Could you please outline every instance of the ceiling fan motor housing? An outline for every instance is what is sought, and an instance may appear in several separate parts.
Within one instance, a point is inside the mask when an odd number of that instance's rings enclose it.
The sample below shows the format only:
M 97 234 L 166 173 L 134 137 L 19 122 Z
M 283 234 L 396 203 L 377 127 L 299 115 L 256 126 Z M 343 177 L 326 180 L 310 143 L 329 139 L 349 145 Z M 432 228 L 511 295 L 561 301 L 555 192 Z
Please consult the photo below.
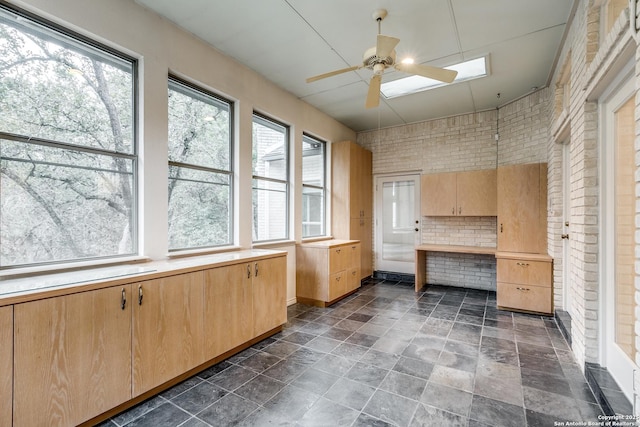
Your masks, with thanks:
M 363 56 L 363 66 L 373 71 L 378 74 L 382 72 L 385 69 L 395 64 L 396 54 L 395 50 L 392 51 L 390 55 L 383 58 L 379 58 L 376 54 L 377 47 L 374 46 L 366 50 Z

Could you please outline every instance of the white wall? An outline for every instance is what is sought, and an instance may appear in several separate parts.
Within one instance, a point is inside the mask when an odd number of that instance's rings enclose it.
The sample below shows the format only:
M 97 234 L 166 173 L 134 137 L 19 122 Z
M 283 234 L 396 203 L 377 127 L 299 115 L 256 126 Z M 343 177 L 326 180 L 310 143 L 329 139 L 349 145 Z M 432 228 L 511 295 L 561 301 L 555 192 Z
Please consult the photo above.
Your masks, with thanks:
M 251 171 L 252 113 L 257 111 L 291 126 L 291 176 L 293 181 L 291 215 L 291 242 L 269 247 L 288 250 L 288 302 L 295 301 L 295 241 L 301 238 L 301 193 L 302 133 L 306 132 L 328 141 L 355 140 L 355 132 L 266 80 L 260 75 L 221 53 L 211 46 L 130 0 L 30 0 L 9 2 L 139 59 L 140 107 L 139 147 L 141 156 L 140 196 L 141 253 L 153 259 L 165 258 L 168 252 L 167 229 L 167 103 L 167 73 L 172 73 L 232 100 L 235 104 L 235 193 L 236 204 L 235 215 L 236 243 L 242 248 L 252 247 L 251 225 Z

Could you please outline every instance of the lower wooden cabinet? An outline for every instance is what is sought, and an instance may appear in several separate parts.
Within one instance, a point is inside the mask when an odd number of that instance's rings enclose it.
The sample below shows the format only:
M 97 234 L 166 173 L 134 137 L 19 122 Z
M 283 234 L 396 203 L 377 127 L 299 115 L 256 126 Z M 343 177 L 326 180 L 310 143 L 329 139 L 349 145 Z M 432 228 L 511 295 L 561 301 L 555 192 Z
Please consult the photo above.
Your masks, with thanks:
M 296 293 L 298 301 L 321 305 L 328 305 L 349 294 L 359 288 L 361 275 L 360 270 L 361 249 L 359 241 L 349 240 L 339 240 L 338 239 L 299 244 L 296 253 L 297 258 Z
M 253 292 L 251 276 L 251 264 L 245 263 L 211 269 L 205 271 L 204 306 L 205 338 L 205 354 L 208 361 L 232 349 L 253 338 Z
M 13 388 L 13 307 L 11 306 L 0 307 L 0 426 L 9 426 L 12 424 Z
M 511 253 L 497 253 L 497 305 L 502 308 L 549 314 L 553 314 L 553 274 L 552 259 L 546 255 Z
M 169 269 L 145 280 L 138 278 L 129 283 L 47 298 L 41 295 L 28 302 L 0 307 L 0 426 L 74 426 L 97 418 L 118 406 L 132 404 L 135 398 L 141 399 L 184 374 L 234 349 L 238 351 L 254 339 L 286 323 L 286 253 L 256 250 L 175 263 L 188 271 L 178 272 Z M 214 266 L 219 258 L 220 267 Z
M 286 282 L 286 257 L 279 257 L 258 261 L 253 263 L 253 331 L 254 336 L 259 336 L 287 322 L 286 301 L 286 286 L 281 285 Z
M 182 274 L 133 284 L 133 397 L 137 396 L 205 362 L 203 337 L 204 337 L 203 300 L 204 271 Z
M 131 286 L 127 285 L 18 304 L 14 305 L 14 411 L 13 426 L 47 426 L 51 425 L 72 426 L 81 423 L 131 399 Z

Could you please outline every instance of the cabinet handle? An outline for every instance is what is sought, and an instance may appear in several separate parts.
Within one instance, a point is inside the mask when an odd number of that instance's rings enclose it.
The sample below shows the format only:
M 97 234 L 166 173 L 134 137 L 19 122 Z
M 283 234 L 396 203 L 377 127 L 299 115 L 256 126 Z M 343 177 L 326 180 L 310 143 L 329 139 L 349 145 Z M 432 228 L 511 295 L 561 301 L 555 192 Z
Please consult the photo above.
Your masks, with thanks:
M 138 290 L 138 304 L 141 305 L 142 305 L 143 295 L 143 290 L 142 285 L 139 285 Z
M 341 249 L 336 249 L 336 253 L 339 254 L 341 251 Z
M 518 287 L 516 289 L 520 291 L 530 291 L 530 288 L 526 288 Z
M 255 270 L 255 272 L 254 276 L 257 277 L 258 275 L 259 270 L 258 267 L 258 263 L 256 262 L 254 266 Z
M 517 262 L 517 265 L 523 267 L 527 267 L 531 264 L 522 262 Z
M 502 234 L 503 230 L 503 225 L 501 222 L 500 227 L 500 231 Z
M 453 207 L 452 210 L 452 215 L 456 214 L 455 213 L 455 207 Z
M 126 293 L 124 288 L 122 289 L 121 302 L 121 309 L 124 310 L 125 310 L 126 304 Z
M 461 212 L 461 207 L 459 207 L 458 215 L 459 214 L 460 216 Z
M 337 278 L 336 276 L 336 281 L 340 281 L 341 277 L 339 275 Z
M 247 278 L 250 278 L 251 276 L 251 271 L 250 264 L 247 264 Z
M 356 275 L 356 271 L 352 271 L 352 276 L 355 276 Z

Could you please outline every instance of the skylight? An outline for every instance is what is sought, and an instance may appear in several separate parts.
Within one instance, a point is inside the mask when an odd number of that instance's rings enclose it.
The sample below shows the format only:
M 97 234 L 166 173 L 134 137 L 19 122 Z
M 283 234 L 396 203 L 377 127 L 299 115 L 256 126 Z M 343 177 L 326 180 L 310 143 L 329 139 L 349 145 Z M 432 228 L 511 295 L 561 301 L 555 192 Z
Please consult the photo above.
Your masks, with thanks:
M 445 85 L 446 83 L 420 76 L 414 75 L 412 76 L 383 83 L 381 86 L 381 91 L 385 98 L 389 99 L 431 89 Z M 452 84 L 457 82 L 466 81 L 487 76 L 486 56 L 449 66 L 444 68 L 458 71 L 458 75 Z

